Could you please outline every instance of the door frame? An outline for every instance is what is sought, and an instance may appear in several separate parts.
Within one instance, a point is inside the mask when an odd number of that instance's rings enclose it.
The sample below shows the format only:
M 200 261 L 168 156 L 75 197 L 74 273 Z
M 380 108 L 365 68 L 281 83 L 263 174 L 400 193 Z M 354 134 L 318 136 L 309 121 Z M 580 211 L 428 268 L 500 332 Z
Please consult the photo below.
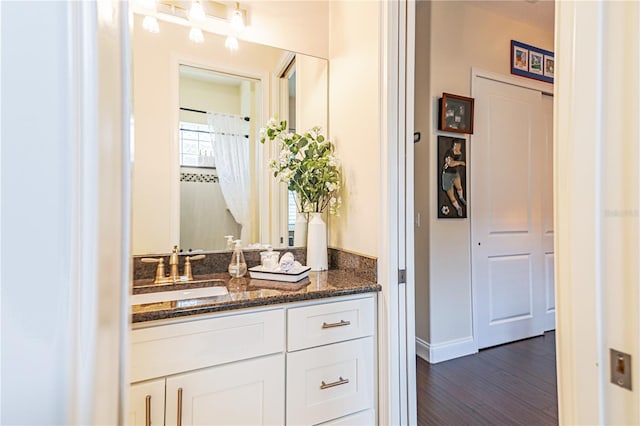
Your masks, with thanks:
M 413 147 L 414 117 L 415 0 L 405 0 L 396 2 L 380 2 L 379 79 L 380 109 L 379 113 L 380 187 L 379 221 L 378 280 L 383 288 L 378 301 L 378 424 L 417 424 L 415 340 L 415 301 L 414 234 L 413 223 L 414 207 L 413 194 L 414 154 Z M 406 272 L 406 283 L 400 283 L 399 273 L 403 268 Z
M 472 67 L 471 74 L 471 97 L 475 99 L 477 96 L 477 91 L 478 79 L 482 78 L 498 82 L 528 89 L 539 91 L 543 95 L 549 95 L 553 96 L 553 85 L 549 83 L 523 78 L 506 75 L 481 69 L 476 67 Z M 475 274 L 474 267 L 474 251 L 473 246 L 474 225 L 473 216 L 469 215 L 470 226 L 469 229 L 470 252 L 471 286 L 472 308 L 472 337 L 474 353 L 479 352 L 479 345 L 477 332 L 479 324 L 477 303 L 478 299 L 478 287 L 477 282 L 474 278 Z M 468 171 L 468 176 L 472 177 L 472 169 L 475 163 L 473 157 L 473 148 L 470 151 L 470 163 L 467 167 Z M 471 199 L 471 195 L 473 190 L 473 181 L 469 179 L 467 193 L 468 199 Z M 473 135 L 470 135 L 469 142 L 473 147 Z

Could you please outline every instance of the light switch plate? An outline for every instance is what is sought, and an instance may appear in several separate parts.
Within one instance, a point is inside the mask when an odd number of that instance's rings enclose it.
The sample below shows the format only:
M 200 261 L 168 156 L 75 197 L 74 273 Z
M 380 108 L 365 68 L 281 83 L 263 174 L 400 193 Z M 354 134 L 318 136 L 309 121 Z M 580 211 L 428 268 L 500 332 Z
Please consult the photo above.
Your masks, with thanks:
M 611 381 L 612 383 L 632 391 L 631 374 L 631 355 L 610 348 Z

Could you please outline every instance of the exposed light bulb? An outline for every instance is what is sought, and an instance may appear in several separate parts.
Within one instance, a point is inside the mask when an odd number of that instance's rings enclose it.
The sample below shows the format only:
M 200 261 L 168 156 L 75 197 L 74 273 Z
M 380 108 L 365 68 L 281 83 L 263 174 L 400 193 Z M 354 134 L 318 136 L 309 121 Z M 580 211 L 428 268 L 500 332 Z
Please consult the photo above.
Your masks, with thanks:
M 151 16 L 145 16 L 143 20 L 143 24 L 142 24 L 144 29 L 152 33 L 159 33 L 159 25 L 158 21 L 155 17 Z
M 200 2 L 201 1 L 196 0 L 194 2 L 193 0 L 189 13 L 189 19 L 196 22 L 200 22 L 205 20 L 206 16 L 203 8 Z
M 230 21 L 230 25 L 233 31 L 239 33 L 243 31 L 245 27 L 244 20 L 242 12 L 239 7 L 239 3 L 236 2 L 235 8 L 232 13 Z
M 193 41 L 193 42 L 200 43 L 204 42 L 204 37 L 203 33 L 200 28 L 194 27 L 192 27 L 189 33 L 189 39 Z
M 238 41 L 236 37 L 232 35 L 228 35 L 225 41 L 225 47 L 231 51 L 237 51 L 239 47 L 239 45 Z

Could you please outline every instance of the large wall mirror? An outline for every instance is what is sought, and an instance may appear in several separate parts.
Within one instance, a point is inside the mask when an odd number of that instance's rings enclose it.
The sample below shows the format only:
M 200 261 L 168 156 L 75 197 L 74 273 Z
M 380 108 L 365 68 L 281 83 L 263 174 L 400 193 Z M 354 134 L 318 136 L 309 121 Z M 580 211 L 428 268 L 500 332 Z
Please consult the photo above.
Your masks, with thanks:
M 241 41 L 238 51 L 226 50 L 224 36 L 206 32 L 203 44 L 189 40 L 189 28 L 175 23 L 160 21 L 160 33 L 149 33 L 143 29 L 141 16 L 135 15 L 132 40 L 134 132 L 135 149 L 132 185 L 132 252 L 136 254 L 165 253 L 176 243 L 183 249 L 223 250 L 227 248 L 226 234 L 242 239 L 244 246 L 269 244 L 279 247 L 292 245 L 295 210 L 283 185 L 276 183 L 268 168 L 268 161 L 277 155 L 277 147 L 259 144 L 259 130 L 272 115 L 286 120 L 299 131 L 319 125 L 326 129 L 328 113 L 328 72 L 326 60 L 253 43 Z

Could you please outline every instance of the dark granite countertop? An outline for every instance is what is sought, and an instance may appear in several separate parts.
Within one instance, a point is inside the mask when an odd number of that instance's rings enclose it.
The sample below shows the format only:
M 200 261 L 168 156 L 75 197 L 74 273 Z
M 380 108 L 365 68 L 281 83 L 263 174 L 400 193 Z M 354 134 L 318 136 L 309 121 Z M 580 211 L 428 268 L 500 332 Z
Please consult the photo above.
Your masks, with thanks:
M 341 270 L 331 270 L 322 272 L 310 272 L 310 276 L 297 283 L 291 283 L 252 279 L 248 276 L 232 280 L 227 272 L 196 277 L 198 282 L 181 283 L 169 285 L 153 285 L 151 280 L 134 280 L 133 294 L 194 288 L 212 284 L 201 281 L 220 280 L 214 285 L 226 285 L 229 295 L 137 305 L 132 305 L 132 323 L 137 323 L 211 313 L 222 311 L 332 297 L 354 294 L 381 291 L 380 285 L 357 276 L 352 273 Z

